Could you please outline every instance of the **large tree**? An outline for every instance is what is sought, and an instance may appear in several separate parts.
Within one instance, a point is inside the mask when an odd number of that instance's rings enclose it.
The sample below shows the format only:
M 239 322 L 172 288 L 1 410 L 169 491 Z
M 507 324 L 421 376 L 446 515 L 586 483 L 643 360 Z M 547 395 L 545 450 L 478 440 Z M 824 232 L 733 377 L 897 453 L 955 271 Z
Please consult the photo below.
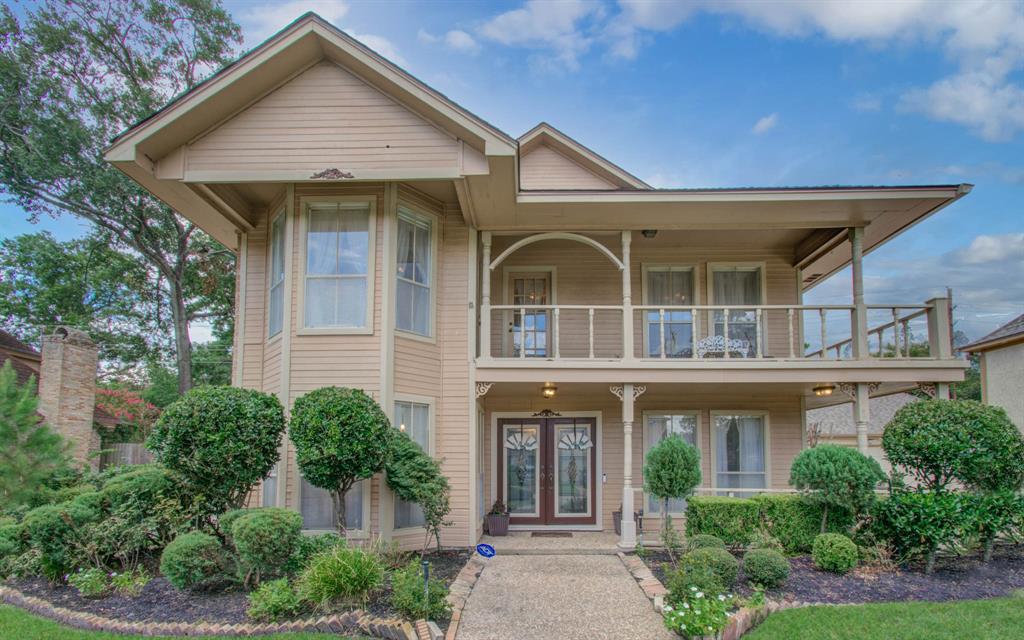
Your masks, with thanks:
M 241 40 L 241 30 L 216 0 L 46 0 L 26 10 L 22 21 L 5 5 L 0 16 L 0 188 L 32 216 L 69 214 L 85 218 L 121 249 L 135 251 L 155 269 L 166 288 L 177 359 L 179 392 L 184 392 L 192 385 L 189 321 L 204 317 L 202 296 L 231 300 L 230 278 L 221 278 L 218 285 L 189 294 L 189 282 L 229 271 L 216 265 L 232 259 L 229 254 L 192 224 L 102 160 L 102 151 L 116 135 L 149 115 L 231 58 Z

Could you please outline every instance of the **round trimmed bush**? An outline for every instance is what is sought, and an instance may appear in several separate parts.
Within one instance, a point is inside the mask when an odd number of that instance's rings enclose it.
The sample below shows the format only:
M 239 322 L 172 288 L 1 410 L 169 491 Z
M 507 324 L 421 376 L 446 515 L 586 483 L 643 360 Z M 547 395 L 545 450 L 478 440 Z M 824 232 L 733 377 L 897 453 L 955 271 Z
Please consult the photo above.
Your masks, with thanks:
M 855 543 L 849 538 L 841 534 L 825 533 L 817 536 L 814 541 L 812 549 L 812 556 L 815 566 L 822 570 L 840 574 L 844 574 L 856 567 L 858 562 L 858 549 Z
M 217 527 L 229 545 L 234 543 L 231 538 L 232 527 L 237 520 L 253 510 L 245 508 L 231 510 L 217 516 L 216 521 Z
M 365 602 L 370 592 L 383 584 L 384 570 L 376 554 L 361 549 L 344 546 L 336 546 L 314 557 L 303 572 L 298 582 L 298 591 L 302 599 L 326 610 L 336 603 L 346 603 Z
M 194 531 L 177 536 L 164 550 L 160 562 L 160 572 L 178 589 L 199 588 L 206 586 L 218 580 L 224 576 L 227 562 L 225 553 L 218 540 L 213 536 L 198 531 Z
M 42 568 L 49 577 L 54 578 L 68 573 L 84 560 L 79 555 L 76 544 L 78 537 L 76 533 L 78 529 L 96 520 L 98 515 L 95 510 L 74 502 L 55 505 L 47 505 L 31 510 L 25 517 L 23 523 L 32 547 L 40 552 Z
M 231 529 L 231 537 L 242 564 L 250 573 L 254 573 L 257 583 L 263 575 L 273 575 L 279 573 L 297 550 L 301 536 L 302 518 L 298 512 L 287 509 L 271 507 L 251 510 L 234 520 Z
M 739 564 L 735 557 L 725 549 L 719 548 L 701 548 L 689 552 L 681 558 L 680 566 L 686 573 L 696 573 L 706 568 L 713 572 L 719 579 L 723 588 L 728 589 L 734 585 L 739 571 Z
M 708 534 L 698 534 L 687 539 L 687 549 L 690 551 L 703 548 L 711 548 L 726 549 L 725 542 L 715 536 Z
M 885 480 L 885 476 L 876 460 L 852 448 L 835 445 L 819 445 L 800 452 L 792 462 L 790 484 L 802 492 L 806 499 L 822 508 L 820 533 L 827 533 L 827 521 L 830 508 L 859 513 L 870 507 L 875 499 L 874 488 Z
M 743 570 L 748 580 L 753 583 L 768 588 L 777 588 L 784 584 L 790 574 L 790 565 L 787 559 L 779 552 L 771 549 L 762 548 L 749 551 L 743 557 Z

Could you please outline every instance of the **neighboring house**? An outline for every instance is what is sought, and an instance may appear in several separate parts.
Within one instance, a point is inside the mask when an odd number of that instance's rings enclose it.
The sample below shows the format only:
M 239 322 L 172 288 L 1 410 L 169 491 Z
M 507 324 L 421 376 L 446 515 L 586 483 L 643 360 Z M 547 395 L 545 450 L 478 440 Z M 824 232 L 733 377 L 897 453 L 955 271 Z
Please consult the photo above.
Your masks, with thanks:
M 980 339 L 964 347 L 964 351 L 979 354 L 983 402 L 1004 408 L 1013 422 L 1024 432 L 1024 314 Z
M 392 420 L 439 460 L 451 481 L 453 509 L 444 544 L 469 545 L 481 536 L 483 514 L 499 498 L 511 507 L 514 529 L 613 530 L 612 511 L 643 508 L 657 520 L 658 506 L 642 494 L 644 454 L 667 433 L 678 433 L 701 449 L 705 493 L 787 490 L 790 462 L 805 445 L 804 412 L 839 387 L 856 396 L 862 448 L 867 450 L 868 398 L 918 384 L 945 398 L 967 365 L 951 353 L 947 298 L 869 306 L 863 299 L 861 256 L 966 194 L 970 185 L 700 189 L 655 189 L 546 123 L 515 139 L 451 101 L 315 15 L 307 14 L 234 63 L 117 138 L 105 154 L 109 161 L 239 255 L 233 384 L 278 394 L 288 407 L 302 394 L 327 385 L 359 387 L 374 396 Z M 422 540 L 417 509 L 397 501 L 379 477 L 363 482 L 348 494 L 348 525 L 353 536 L 379 535 L 411 547 Z M 302 480 L 290 443 L 284 442 L 281 461 L 263 486 L 263 502 L 300 510 L 308 530 L 332 528 L 332 503 L 327 494 Z M 804 306 L 803 291 L 852 263 L 851 304 Z M 907 338 L 929 342 L 929 357 L 908 357 Z M 626 521 L 620 544 L 633 547 L 636 529 Z
M 817 440 L 817 444 L 833 444 L 857 448 L 857 427 L 855 417 L 855 407 L 853 401 L 840 404 L 808 410 L 806 417 L 809 441 Z M 885 427 L 899 409 L 908 404 L 919 399 L 908 393 L 897 393 L 889 395 L 873 397 L 869 400 L 870 416 L 868 424 L 868 448 L 867 453 L 877 460 L 887 473 L 891 467 L 881 447 L 881 439 Z

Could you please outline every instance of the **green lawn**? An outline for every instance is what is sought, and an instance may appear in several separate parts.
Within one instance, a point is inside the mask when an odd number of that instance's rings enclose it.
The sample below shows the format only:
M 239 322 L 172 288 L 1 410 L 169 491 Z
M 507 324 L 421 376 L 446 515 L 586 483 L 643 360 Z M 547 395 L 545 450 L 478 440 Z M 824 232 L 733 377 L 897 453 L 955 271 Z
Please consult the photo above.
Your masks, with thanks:
M 126 640 L 143 637 L 99 632 L 84 631 L 67 627 L 46 619 L 37 617 L 13 606 L 0 605 L 0 638 L 22 640 Z M 305 633 L 285 633 L 257 637 L 267 640 L 320 640 L 339 637 L 327 634 Z
M 831 607 L 823 606 L 786 610 L 772 615 L 760 626 L 749 634 L 744 636 L 744 640 L 963 640 L 971 639 L 1002 640 L 1024 639 L 1024 597 L 940 603 L 902 603 Z

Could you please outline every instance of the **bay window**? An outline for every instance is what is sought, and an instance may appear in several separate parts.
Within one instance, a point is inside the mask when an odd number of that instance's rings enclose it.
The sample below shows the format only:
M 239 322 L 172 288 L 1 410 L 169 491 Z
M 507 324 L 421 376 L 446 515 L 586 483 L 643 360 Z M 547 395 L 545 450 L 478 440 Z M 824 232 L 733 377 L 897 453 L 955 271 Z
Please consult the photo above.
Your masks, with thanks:
M 762 414 L 715 414 L 713 418 L 714 462 L 717 489 L 767 489 L 767 447 L 766 416 Z M 753 492 L 737 492 L 741 494 L 757 493 Z
M 424 336 L 430 336 L 432 331 L 431 323 L 432 297 L 432 257 L 433 251 L 432 238 L 433 230 L 431 220 L 426 217 L 401 209 L 398 216 L 397 237 L 396 329 Z
M 697 412 L 684 412 L 662 413 L 645 413 L 644 428 L 644 456 L 660 442 L 669 437 L 679 437 L 692 446 L 698 447 L 697 435 L 699 422 Z M 674 498 L 668 501 L 668 513 L 672 515 L 685 513 L 686 507 L 686 499 Z M 648 494 L 645 513 L 652 514 L 660 514 L 662 509 L 662 499 Z
M 337 512 L 331 492 L 315 486 L 311 484 L 303 478 L 301 482 L 300 512 L 303 520 L 303 528 L 307 530 L 336 530 Z M 364 484 L 370 480 L 362 480 L 355 483 L 347 493 L 345 497 L 345 517 L 346 529 L 350 532 L 364 530 L 363 515 Z
M 304 301 L 304 327 L 311 328 L 366 329 L 370 328 L 372 285 L 372 234 L 373 218 L 369 202 L 342 201 L 327 203 L 313 203 L 308 206 L 306 230 L 306 259 Z

